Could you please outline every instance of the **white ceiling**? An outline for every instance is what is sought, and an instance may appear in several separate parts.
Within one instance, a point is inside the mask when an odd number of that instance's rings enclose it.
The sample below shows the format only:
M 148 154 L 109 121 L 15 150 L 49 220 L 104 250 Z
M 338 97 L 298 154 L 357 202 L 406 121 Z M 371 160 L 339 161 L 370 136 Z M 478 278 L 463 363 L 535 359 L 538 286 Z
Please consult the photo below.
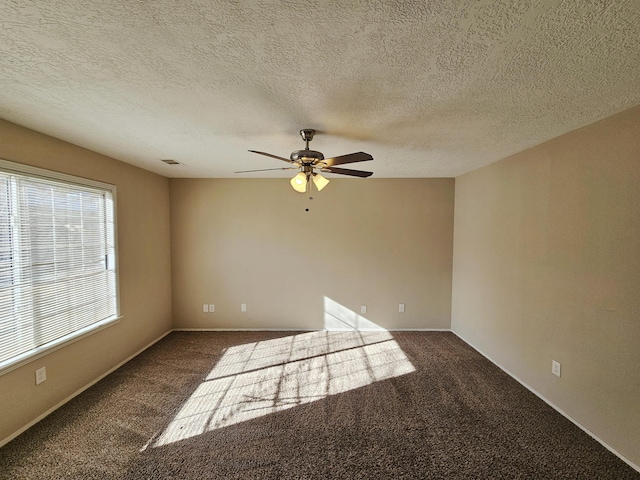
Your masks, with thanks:
M 517 0 L 476 1 L 296 0 L 213 1 L 209 0 L 0 0 L 0 117 L 169 177 L 236 177 L 234 170 L 284 167 L 280 161 L 247 152 L 250 148 L 286 157 L 304 145 L 297 131 L 303 127 L 320 130 L 310 147 L 331 156 L 365 150 L 376 160 L 353 168 L 374 170 L 374 177 L 454 177 L 640 103 L 640 2 L 636 0 Z M 292 176 L 288 171 L 252 173 L 244 176 Z M 169 157 L 185 164 L 171 167 L 159 162 Z

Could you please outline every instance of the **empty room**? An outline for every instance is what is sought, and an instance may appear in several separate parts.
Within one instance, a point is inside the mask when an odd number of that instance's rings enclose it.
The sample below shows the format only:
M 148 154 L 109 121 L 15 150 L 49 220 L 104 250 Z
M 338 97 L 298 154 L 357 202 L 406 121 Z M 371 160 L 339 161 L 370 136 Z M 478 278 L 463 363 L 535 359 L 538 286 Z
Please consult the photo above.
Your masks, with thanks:
M 329 1 L 55 1 L 0 0 L 0 479 L 459 479 L 640 479 L 640 4 L 636 1 Z

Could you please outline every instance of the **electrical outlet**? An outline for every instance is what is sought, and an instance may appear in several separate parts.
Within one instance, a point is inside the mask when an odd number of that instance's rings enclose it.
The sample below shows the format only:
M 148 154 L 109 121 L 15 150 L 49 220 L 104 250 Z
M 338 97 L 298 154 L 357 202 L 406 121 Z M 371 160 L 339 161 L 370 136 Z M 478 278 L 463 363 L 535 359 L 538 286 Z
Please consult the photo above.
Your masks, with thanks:
M 45 381 L 46 381 L 47 377 L 46 372 L 46 367 L 43 366 L 35 371 L 35 379 L 36 385 L 38 385 Z
M 215 305 L 213 304 L 209 304 L 208 307 L 209 313 L 214 313 L 215 311 Z
M 404 313 L 405 311 L 405 305 L 404 303 L 400 303 L 399 306 L 399 311 L 400 313 Z
M 241 304 L 241 312 L 247 312 L 247 304 L 243 304 L 245 303 Z
M 552 373 L 557 376 L 560 377 L 561 377 L 561 364 L 558 362 L 554 360 L 552 360 Z
M 367 306 L 365 305 L 361 305 L 361 310 L 360 308 L 361 314 L 366 314 L 367 312 Z

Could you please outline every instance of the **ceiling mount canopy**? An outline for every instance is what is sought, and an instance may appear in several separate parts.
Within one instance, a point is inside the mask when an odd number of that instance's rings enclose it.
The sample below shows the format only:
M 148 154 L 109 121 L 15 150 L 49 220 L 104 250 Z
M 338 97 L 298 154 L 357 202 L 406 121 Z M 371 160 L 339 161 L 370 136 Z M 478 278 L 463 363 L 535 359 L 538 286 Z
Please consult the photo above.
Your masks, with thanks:
M 266 156 L 287 162 L 293 166 L 277 168 L 239 171 L 234 173 L 245 173 L 261 171 L 276 170 L 298 169 L 299 171 L 290 181 L 293 189 L 304 194 L 311 185 L 312 181 L 318 191 L 322 190 L 330 181 L 314 170 L 318 169 L 321 172 L 352 176 L 364 178 L 371 176 L 373 172 L 334 167 L 338 165 L 373 160 L 372 156 L 363 152 L 358 152 L 330 158 L 325 158 L 321 152 L 309 149 L 309 144 L 316 132 L 314 129 L 303 129 L 299 132 L 305 144 L 305 148 L 291 153 L 289 159 L 268 153 L 252 150 L 250 152 Z

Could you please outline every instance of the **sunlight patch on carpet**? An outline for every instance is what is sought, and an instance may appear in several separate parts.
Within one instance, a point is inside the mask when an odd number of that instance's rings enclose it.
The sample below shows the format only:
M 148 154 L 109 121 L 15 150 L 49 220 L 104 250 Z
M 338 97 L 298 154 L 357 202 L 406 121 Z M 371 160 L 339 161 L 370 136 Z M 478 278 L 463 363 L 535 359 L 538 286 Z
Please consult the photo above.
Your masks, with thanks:
M 231 347 L 223 355 L 218 363 L 185 403 L 170 424 L 151 444 L 156 447 L 191 438 L 210 431 L 285 410 L 415 371 L 413 366 L 389 332 L 384 330 L 370 331 L 331 331 L 323 330 Z

